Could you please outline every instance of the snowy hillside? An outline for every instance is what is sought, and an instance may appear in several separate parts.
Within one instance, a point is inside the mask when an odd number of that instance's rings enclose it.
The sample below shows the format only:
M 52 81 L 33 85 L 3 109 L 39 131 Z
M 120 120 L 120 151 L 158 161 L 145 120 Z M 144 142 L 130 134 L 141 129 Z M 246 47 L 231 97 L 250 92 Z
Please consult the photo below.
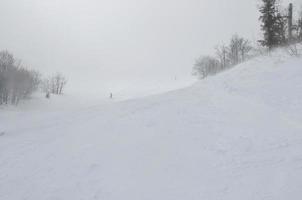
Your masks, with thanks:
M 190 87 L 162 94 L 119 102 L 104 102 L 78 105 L 73 101 L 64 109 L 63 101 L 57 100 L 58 108 L 53 111 L 43 105 L 36 109 L 25 109 L 21 111 L 13 109 L 0 109 L 0 186 L 0 199 L 7 200 L 120 200 L 219 200 L 246 200 L 265 199 L 282 200 L 286 199 L 301 200 L 302 193 L 302 59 L 276 56 L 274 57 L 260 57 L 238 66 L 233 69 L 199 82 Z

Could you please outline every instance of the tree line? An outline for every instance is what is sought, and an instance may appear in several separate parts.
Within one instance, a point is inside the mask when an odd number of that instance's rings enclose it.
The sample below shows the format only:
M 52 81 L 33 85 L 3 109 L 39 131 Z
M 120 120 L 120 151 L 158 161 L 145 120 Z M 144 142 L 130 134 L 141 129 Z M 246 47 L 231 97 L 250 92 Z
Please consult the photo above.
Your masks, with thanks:
M 293 45 L 302 42 L 302 10 L 301 10 L 297 20 L 293 19 L 293 4 L 289 4 L 288 9 L 282 8 L 280 1 L 276 0 L 261 0 L 262 2 L 259 8 L 260 16 L 259 20 L 261 23 L 261 29 L 263 33 L 263 38 L 258 41 L 261 46 L 267 49 L 268 52 L 277 47 L 281 47 L 288 46 L 288 52 L 292 55 L 299 55 L 297 47 Z M 193 69 L 193 75 L 197 76 L 202 79 L 210 75 L 214 75 L 241 63 L 252 57 L 255 53 L 256 48 L 252 46 L 249 40 L 234 34 L 228 45 L 220 45 L 215 48 L 216 52 L 214 56 L 200 56 L 195 62 Z
M 237 35 L 234 35 L 231 39 L 228 45 L 220 45 L 215 48 L 215 56 L 202 56 L 197 59 L 193 68 L 193 75 L 195 75 L 202 79 L 210 75 L 214 75 L 222 71 L 230 68 L 250 58 L 252 55 L 251 53 L 253 48 L 252 47 L 250 41 L 244 38 Z
M 62 94 L 64 87 L 67 82 L 65 77 L 59 73 L 54 75 L 49 78 L 43 80 L 41 73 L 35 70 L 32 70 L 24 66 L 20 60 L 15 58 L 13 54 L 12 54 L 7 51 L 0 51 L 0 105 L 9 105 L 7 104 L 17 105 L 22 100 L 30 97 L 32 93 L 39 89 L 41 89 L 50 95 L 50 93 L 57 94 Z

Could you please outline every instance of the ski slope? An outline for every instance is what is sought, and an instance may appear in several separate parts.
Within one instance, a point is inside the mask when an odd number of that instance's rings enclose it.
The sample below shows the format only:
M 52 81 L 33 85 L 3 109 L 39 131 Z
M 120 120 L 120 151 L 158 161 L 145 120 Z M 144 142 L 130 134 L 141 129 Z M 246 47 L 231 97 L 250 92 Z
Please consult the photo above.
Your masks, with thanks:
M 276 56 L 260 57 L 238 66 L 233 69 L 199 82 L 189 87 L 161 94 L 124 101 L 93 101 L 85 103 L 64 97 L 53 98 L 49 102 L 35 103 L 36 108 L 23 106 L 19 109 L 8 108 L 0 110 L 0 132 L 4 132 L 0 137 L 0 200 L 119 200 L 123 199 L 136 200 L 221 200 L 253 200 L 257 199 L 274 200 L 301 200 L 302 193 L 302 59 Z

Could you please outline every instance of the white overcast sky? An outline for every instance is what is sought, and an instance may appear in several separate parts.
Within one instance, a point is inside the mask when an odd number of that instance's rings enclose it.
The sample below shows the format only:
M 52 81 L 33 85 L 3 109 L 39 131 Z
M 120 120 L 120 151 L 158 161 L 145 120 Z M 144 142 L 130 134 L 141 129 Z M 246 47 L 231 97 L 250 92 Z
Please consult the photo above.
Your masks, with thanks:
M 0 22 L 1 26 L 0 37 L 0 49 L 7 49 L 23 60 L 28 65 L 48 73 L 62 70 L 74 82 L 79 80 L 86 82 L 91 79 L 103 82 L 117 80 L 121 80 L 125 77 L 134 76 L 138 77 L 150 74 L 149 78 L 170 76 L 189 76 L 195 58 L 202 54 L 212 54 L 214 45 L 228 41 L 232 34 L 237 33 L 254 41 L 260 38 L 257 6 L 260 0 L 0 0 Z M 294 4 L 302 1 L 302 0 L 294 0 Z

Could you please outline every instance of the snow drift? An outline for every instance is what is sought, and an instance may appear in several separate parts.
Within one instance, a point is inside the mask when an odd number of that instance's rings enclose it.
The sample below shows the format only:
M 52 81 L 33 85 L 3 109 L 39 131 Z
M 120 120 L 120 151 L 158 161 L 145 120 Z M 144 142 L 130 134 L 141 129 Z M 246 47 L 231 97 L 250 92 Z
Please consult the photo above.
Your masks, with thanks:
M 118 200 L 122 199 L 141 200 L 161 199 L 165 200 L 202 199 L 248 200 L 257 199 L 284 199 L 299 200 L 302 196 L 302 78 L 302 59 L 276 56 L 260 57 L 240 65 L 233 69 L 199 82 L 190 87 L 162 94 L 120 102 L 85 105 L 80 106 L 75 103 L 67 109 L 46 110 L 42 108 L 33 110 L 0 110 L 0 132 L 5 132 L 0 138 L 0 199 L 11 200 L 66 200 L 95 199 Z

